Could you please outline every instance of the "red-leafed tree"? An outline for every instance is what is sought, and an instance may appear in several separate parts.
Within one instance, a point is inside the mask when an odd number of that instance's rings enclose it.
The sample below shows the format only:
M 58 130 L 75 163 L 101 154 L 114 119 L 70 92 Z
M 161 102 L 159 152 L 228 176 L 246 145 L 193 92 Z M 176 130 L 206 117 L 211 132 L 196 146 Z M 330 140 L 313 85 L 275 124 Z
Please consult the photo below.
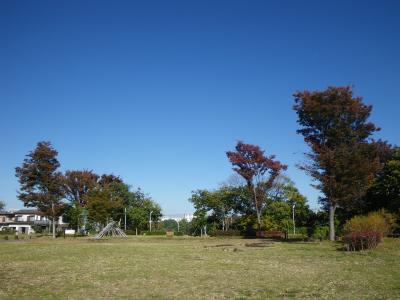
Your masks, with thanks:
M 65 172 L 63 183 L 63 189 L 66 197 L 70 203 L 67 210 L 65 215 L 68 220 L 69 224 L 74 227 L 79 231 L 81 226 L 84 225 L 85 219 L 84 215 L 85 213 L 86 202 L 84 196 L 90 192 L 96 187 L 99 176 L 92 171 L 84 170 L 83 171 L 77 170 L 69 170 Z
M 55 239 L 55 223 L 57 219 L 61 214 L 65 206 L 62 200 L 64 196 L 62 185 L 63 177 L 61 173 L 56 170 L 61 166 L 57 158 L 58 152 L 52 146 L 50 142 L 43 141 L 38 143 L 36 148 L 27 155 L 23 162 L 21 167 L 16 167 L 16 177 L 18 177 L 20 185 L 20 191 L 18 197 L 23 202 L 25 206 L 32 207 L 36 207 L 47 216 L 52 219 L 53 229 L 53 236 Z
M 99 177 L 98 175 L 91 171 L 87 170 L 79 171 L 81 170 L 66 170 L 64 177 L 63 186 L 66 196 L 70 202 L 77 206 L 84 207 L 86 203 L 83 198 L 83 196 L 93 189 L 97 184 Z
M 273 186 L 275 180 L 283 170 L 287 170 L 287 166 L 282 164 L 276 160 L 274 155 L 269 156 L 265 156 L 264 152 L 258 145 L 246 144 L 241 141 L 239 141 L 235 147 L 236 151 L 230 151 L 226 152 L 227 157 L 234 167 L 232 169 L 245 179 L 248 188 L 253 198 L 254 208 L 257 216 L 258 228 L 260 231 L 261 227 L 261 213 L 264 207 L 265 201 L 265 196 L 267 193 Z
M 368 121 L 372 107 L 364 104 L 361 97 L 353 97 L 352 87 L 330 87 L 326 90 L 313 92 L 305 91 L 294 94 L 295 100 L 294 110 L 298 113 L 298 122 L 302 127 L 297 132 L 304 136 L 304 140 L 309 146 L 311 150 L 306 156 L 309 162 L 300 167 L 310 174 L 317 182 L 316 187 L 325 195 L 320 200 L 329 210 L 330 239 L 334 241 L 335 235 L 334 219 L 336 208 L 351 209 L 364 194 L 382 165 L 380 152 L 385 144 L 381 142 L 375 142 L 370 137 L 375 131 L 379 130 L 374 124 Z

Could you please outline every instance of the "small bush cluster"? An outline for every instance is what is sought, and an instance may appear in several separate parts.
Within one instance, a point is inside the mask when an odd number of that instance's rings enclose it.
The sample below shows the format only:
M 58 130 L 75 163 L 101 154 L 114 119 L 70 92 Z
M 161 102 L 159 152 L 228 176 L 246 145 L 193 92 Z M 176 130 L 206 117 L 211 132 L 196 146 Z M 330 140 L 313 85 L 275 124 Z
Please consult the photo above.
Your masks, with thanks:
M 345 235 L 342 240 L 345 244 L 348 251 L 360 251 L 364 250 L 373 249 L 381 242 L 382 238 L 382 234 L 378 232 L 374 231 L 368 231 L 364 232 L 355 232 Z
M 356 251 L 369 249 L 373 249 L 381 242 L 383 237 L 391 233 L 394 229 L 395 219 L 391 214 L 384 211 L 383 209 L 379 211 L 370 213 L 364 216 L 356 216 L 346 222 L 344 226 L 344 234 L 343 241 L 346 245 L 347 250 L 352 251 Z
M 322 240 L 327 238 L 329 233 L 329 227 L 327 226 L 317 225 L 313 230 L 312 234 L 312 238 Z
M 383 210 L 379 210 L 381 211 L 369 213 L 368 215 L 362 216 L 356 216 L 346 222 L 344 226 L 344 232 L 347 234 L 357 232 L 379 232 L 382 236 L 386 236 L 392 232 L 394 228 L 395 223 L 395 219 L 392 214 L 388 213 Z

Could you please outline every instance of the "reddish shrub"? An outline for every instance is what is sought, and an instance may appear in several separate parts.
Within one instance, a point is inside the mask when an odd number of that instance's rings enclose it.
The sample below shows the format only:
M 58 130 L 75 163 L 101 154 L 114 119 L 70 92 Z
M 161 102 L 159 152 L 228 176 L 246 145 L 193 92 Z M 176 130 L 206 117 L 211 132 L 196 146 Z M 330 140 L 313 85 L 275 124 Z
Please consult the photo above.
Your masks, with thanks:
M 356 232 L 350 233 L 344 236 L 342 240 L 345 244 L 348 251 L 356 251 L 372 249 L 376 247 L 382 240 L 382 233 L 374 231 L 365 231 L 363 232 Z
M 217 237 L 223 237 L 236 236 L 240 236 L 242 235 L 240 231 L 238 230 L 233 230 L 231 229 L 226 231 L 220 230 L 216 230 L 210 235 Z
M 285 238 L 285 233 L 280 231 L 257 231 L 256 233 L 256 237 L 261 238 L 268 238 L 277 239 L 281 239 Z

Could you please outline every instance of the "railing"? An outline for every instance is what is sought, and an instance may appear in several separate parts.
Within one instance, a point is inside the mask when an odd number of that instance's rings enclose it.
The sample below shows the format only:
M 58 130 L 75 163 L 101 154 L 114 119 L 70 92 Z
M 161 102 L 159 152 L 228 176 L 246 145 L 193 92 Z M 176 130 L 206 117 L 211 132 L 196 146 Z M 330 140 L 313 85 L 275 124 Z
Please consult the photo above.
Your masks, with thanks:
M 48 220 L 37 220 L 32 222 L 36 225 L 49 225 L 51 222 Z

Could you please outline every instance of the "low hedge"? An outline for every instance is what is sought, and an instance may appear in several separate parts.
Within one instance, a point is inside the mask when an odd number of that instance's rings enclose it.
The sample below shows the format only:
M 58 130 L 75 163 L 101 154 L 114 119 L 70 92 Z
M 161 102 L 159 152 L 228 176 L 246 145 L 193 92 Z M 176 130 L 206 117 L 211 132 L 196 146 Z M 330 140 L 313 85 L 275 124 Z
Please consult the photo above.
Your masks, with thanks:
M 212 232 L 211 236 L 220 237 L 227 237 L 238 236 L 242 236 L 242 235 L 241 231 L 237 230 L 229 230 L 225 231 L 221 230 L 216 230 Z
M 359 251 L 373 249 L 382 241 L 382 235 L 380 232 L 374 231 L 367 231 L 363 232 L 355 232 L 345 235 L 342 240 L 345 244 L 348 251 Z

